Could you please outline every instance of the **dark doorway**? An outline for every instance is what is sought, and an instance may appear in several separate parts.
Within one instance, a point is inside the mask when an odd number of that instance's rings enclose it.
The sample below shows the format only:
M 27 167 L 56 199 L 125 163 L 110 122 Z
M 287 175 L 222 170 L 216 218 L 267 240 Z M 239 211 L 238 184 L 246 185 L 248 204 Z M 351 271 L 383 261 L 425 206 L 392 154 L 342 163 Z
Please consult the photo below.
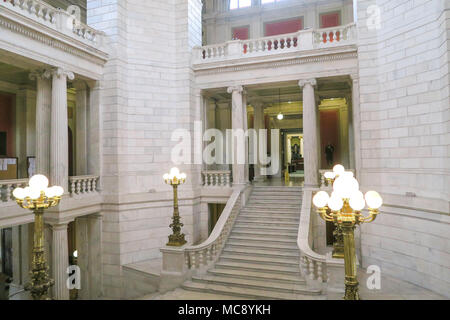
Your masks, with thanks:
M 69 176 L 74 176 L 73 153 L 73 136 L 72 131 L 70 127 L 68 127 L 68 154 L 69 172 Z
M 0 132 L 0 156 L 7 156 L 7 132 Z

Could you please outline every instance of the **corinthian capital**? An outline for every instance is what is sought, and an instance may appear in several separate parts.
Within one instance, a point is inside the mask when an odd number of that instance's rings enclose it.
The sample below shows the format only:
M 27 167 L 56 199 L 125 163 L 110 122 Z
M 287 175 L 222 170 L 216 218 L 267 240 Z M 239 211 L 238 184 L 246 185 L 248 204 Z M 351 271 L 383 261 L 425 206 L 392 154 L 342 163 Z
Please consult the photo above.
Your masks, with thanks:
M 228 87 L 227 90 L 228 93 L 232 93 L 236 91 L 236 92 L 241 93 L 244 91 L 243 86 L 230 86 L 232 87 Z
M 54 77 L 59 77 L 57 78 L 65 77 L 70 80 L 72 80 L 75 78 L 73 72 L 66 70 L 62 68 L 57 67 L 50 70 L 49 73 Z
M 306 85 L 308 84 L 312 86 L 316 86 L 317 84 L 317 83 L 316 79 L 312 78 L 313 79 L 305 79 L 299 80 L 298 85 L 302 88 Z

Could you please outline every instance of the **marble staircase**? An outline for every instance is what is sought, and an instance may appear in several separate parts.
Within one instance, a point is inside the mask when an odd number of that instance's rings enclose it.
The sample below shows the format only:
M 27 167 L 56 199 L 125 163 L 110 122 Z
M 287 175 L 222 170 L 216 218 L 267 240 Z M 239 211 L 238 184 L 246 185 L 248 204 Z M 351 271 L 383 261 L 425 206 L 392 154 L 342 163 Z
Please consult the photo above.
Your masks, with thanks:
M 320 295 L 321 291 L 308 289 L 299 269 L 299 250 L 297 244 L 297 237 L 302 195 L 302 187 L 291 187 L 255 186 L 247 204 L 240 212 L 219 258 L 212 269 L 208 270 L 206 274 L 193 276 L 191 280 L 184 283 L 182 287 L 185 290 L 220 294 L 245 298 L 266 299 L 306 299 L 312 295 Z

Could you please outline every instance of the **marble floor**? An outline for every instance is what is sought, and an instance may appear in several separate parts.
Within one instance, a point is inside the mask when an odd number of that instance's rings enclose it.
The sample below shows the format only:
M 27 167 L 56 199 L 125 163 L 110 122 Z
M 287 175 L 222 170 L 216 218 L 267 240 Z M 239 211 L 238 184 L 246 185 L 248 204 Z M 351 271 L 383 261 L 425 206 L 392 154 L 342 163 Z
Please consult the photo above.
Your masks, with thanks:
M 410 283 L 387 276 L 381 276 L 381 290 L 368 290 L 366 283 L 369 275 L 364 270 L 359 269 L 358 273 L 358 277 L 360 284 L 359 289 L 360 295 L 362 300 L 446 300 L 446 298 L 431 291 Z M 140 298 L 140 300 L 253 300 L 250 298 L 246 298 L 217 294 L 188 291 L 181 288 L 163 294 L 155 293 Z M 327 295 L 319 296 L 304 296 L 304 300 L 341 300 L 344 293 L 336 292 L 328 292 Z

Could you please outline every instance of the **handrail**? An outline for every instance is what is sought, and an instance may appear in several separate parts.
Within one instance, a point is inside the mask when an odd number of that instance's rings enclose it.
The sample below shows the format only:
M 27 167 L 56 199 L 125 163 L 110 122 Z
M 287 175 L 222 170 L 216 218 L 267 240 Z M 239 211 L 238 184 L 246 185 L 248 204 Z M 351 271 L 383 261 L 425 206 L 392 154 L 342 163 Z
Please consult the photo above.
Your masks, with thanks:
M 300 251 L 300 267 L 302 274 L 306 276 L 305 278 L 309 287 L 322 287 L 322 282 L 327 281 L 326 263 L 327 259 L 325 255 L 318 254 L 311 249 L 312 242 L 310 236 L 310 232 L 312 229 L 311 215 L 312 215 L 311 209 L 312 197 L 312 190 L 304 189 L 298 234 L 297 240 L 297 244 Z
M 207 240 L 198 245 L 190 246 L 185 249 L 186 257 L 186 262 L 189 269 L 199 268 L 203 265 L 206 266 L 213 261 L 219 256 L 228 235 L 234 223 L 234 221 L 240 209 L 240 200 L 242 192 L 243 191 L 235 190 L 230 197 L 217 222 L 213 230 Z

